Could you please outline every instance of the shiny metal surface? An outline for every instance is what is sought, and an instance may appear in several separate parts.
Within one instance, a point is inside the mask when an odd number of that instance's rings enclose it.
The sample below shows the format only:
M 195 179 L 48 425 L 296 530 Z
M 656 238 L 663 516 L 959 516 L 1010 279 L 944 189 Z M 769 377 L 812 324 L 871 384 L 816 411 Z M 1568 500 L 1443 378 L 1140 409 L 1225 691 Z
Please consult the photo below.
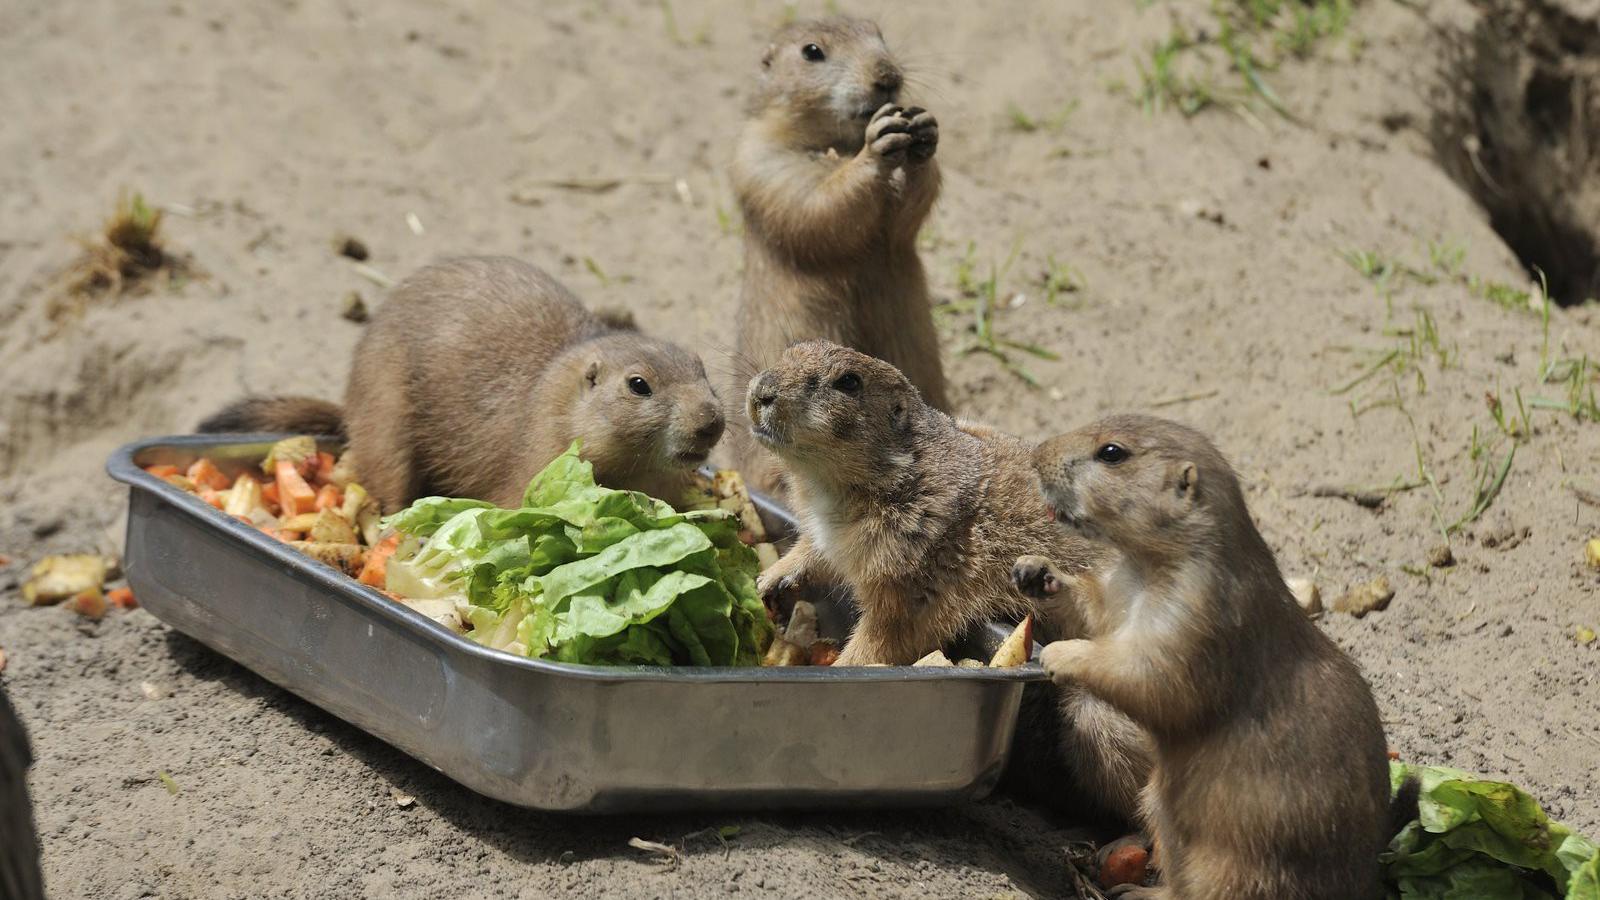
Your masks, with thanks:
M 124 570 L 142 606 L 168 624 L 331 713 L 379 737 L 475 791 L 506 802 L 536 809 L 593 812 L 937 805 L 978 798 L 991 791 L 1008 756 L 1024 683 L 1045 678 L 1036 662 L 1017 669 L 903 668 L 624 668 L 579 666 L 522 658 L 482 647 L 142 471 L 141 466 L 167 463 L 184 466 L 203 454 L 232 474 L 262 458 L 272 436 L 187 436 L 147 440 L 122 448 L 108 461 L 108 473 L 131 488 Z M 985 658 L 1008 629 L 994 625 L 966 638 L 969 654 Z M 762 500 L 762 514 L 773 527 L 793 526 L 786 512 Z M 824 609 L 823 624 L 848 622 L 844 609 Z

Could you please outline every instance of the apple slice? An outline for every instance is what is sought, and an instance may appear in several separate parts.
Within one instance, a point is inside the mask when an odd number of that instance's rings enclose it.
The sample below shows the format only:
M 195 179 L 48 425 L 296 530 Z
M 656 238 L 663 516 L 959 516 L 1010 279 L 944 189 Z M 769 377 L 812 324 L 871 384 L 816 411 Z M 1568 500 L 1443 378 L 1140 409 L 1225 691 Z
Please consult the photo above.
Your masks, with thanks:
M 1010 667 L 1021 666 L 1030 660 L 1032 645 L 1032 614 L 1026 616 L 1016 628 L 1002 643 L 989 663 L 989 667 Z

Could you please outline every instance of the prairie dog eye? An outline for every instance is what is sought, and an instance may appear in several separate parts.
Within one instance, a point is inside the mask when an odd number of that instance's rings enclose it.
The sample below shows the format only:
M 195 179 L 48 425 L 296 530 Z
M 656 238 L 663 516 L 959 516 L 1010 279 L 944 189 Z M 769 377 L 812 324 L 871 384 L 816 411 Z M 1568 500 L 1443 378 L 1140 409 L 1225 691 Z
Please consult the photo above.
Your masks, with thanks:
M 651 396 L 652 390 L 648 382 L 642 377 L 635 375 L 628 378 L 627 384 L 631 392 L 636 395 L 643 397 Z
M 1131 455 L 1126 448 L 1114 442 L 1103 444 L 1095 453 L 1094 458 L 1098 461 L 1107 465 L 1116 465 L 1124 461 Z
M 834 389 L 849 395 L 854 395 L 859 393 L 862 387 L 862 380 L 858 374 L 851 372 L 847 372 L 835 379 L 832 385 Z
M 817 44 L 811 43 L 803 46 L 801 50 L 802 55 L 807 61 L 814 62 L 820 62 L 825 60 L 826 56 L 823 50 Z

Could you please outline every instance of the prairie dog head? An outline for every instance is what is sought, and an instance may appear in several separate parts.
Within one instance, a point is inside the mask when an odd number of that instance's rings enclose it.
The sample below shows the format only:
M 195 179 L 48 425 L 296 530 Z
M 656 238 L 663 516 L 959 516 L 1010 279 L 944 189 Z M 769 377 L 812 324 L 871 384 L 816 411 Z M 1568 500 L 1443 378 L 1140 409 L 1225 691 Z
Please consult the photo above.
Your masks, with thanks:
M 1047 500 L 1059 524 L 1092 539 L 1107 542 L 1131 557 L 1157 563 L 1172 562 L 1225 545 L 1235 524 L 1249 521 L 1235 473 L 1206 437 L 1185 425 L 1150 416 L 1120 414 L 1046 441 L 1036 448 L 1033 459 Z
M 700 357 L 674 344 L 629 333 L 600 337 L 577 348 L 581 376 L 577 385 L 579 398 L 573 409 L 571 424 L 575 435 L 583 439 L 583 456 L 595 464 L 597 471 L 613 478 L 690 469 L 704 462 L 724 431 L 725 421 L 722 408 L 709 382 Z
M 752 378 L 747 393 L 747 408 L 753 437 L 788 463 L 796 472 L 822 482 L 845 485 L 879 482 L 911 463 L 916 420 L 925 408 L 918 392 L 897 368 L 877 358 L 819 339 L 789 346 L 776 365 Z
M 824 144 L 843 150 L 859 149 L 869 118 L 884 104 L 896 102 L 905 76 L 891 54 L 877 25 L 871 21 L 847 17 L 832 17 L 792 23 L 780 28 L 763 52 L 761 81 L 754 104 L 759 111 L 778 108 L 799 121 L 805 131 L 821 139 Z

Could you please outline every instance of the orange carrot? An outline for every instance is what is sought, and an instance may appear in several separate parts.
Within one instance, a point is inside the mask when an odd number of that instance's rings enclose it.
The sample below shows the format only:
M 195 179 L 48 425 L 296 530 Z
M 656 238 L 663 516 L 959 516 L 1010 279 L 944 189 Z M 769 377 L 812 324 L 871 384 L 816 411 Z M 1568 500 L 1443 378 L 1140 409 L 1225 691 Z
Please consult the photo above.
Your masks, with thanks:
M 109 591 L 106 595 L 107 599 L 115 606 L 122 609 L 134 609 L 138 604 L 130 587 L 120 587 Z
M 397 549 L 400 537 L 396 534 L 383 539 L 367 553 L 365 563 L 358 577 L 359 582 L 382 589 L 386 586 L 386 568 L 387 562 Z
M 314 511 L 316 507 L 316 494 L 297 470 L 292 462 L 284 460 L 276 463 L 276 478 L 278 490 L 278 499 L 285 515 L 294 515 Z
M 204 501 L 218 509 L 224 509 L 226 498 L 220 491 L 207 488 L 199 490 L 199 495 Z
M 325 484 L 318 491 L 315 498 L 315 507 L 318 511 L 329 508 L 337 509 L 343 505 L 343 491 L 335 485 Z
M 232 480 L 222 473 L 210 459 L 202 457 L 189 467 L 186 474 L 199 487 L 217 490 L 224 490 L 231 486 Z
M 281 507 L 278 484 L 274 479 L 264 482 L 261 489 L 263 504 L 272 515 L 280 515 Z
M 146 472 L 158 478 L 164 479 L 170 476 L 180 474 L 180 469 L 176 466 L 172 465 L 163 464 L 144 467 Z
M 278 530 L 273 536 L 286 543 L 302 540 L 304 536 L 302 532 L 284 529 L 286 530 Z
M 331 476 L 337 459 L 331 454 L 325 451 L 318 451 L 316 458 L 316 467 L 313 478 L 319 484 L 326 484 Z

